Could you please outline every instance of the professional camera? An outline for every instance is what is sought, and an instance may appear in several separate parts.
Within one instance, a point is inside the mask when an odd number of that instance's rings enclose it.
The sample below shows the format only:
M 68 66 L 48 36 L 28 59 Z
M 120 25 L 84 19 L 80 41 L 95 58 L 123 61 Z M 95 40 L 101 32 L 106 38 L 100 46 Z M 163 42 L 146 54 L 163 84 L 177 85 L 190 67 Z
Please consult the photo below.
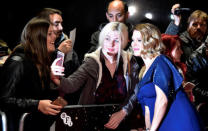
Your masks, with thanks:
M 174 15 L 181 15 L 182 13 L 190 11 L 190 8 L 176 8 L 174 12 Z

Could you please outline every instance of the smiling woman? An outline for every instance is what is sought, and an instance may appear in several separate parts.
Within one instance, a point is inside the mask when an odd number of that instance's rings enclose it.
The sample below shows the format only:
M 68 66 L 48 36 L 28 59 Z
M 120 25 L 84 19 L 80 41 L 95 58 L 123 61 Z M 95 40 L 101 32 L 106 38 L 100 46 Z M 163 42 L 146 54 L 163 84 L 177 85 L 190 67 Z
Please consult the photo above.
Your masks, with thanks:
M 22 32 L 21 39 L 21 43 L 16 47 L 3 66 L 2 73 L 0 77 L 0 109 L 6 112 L 6 114 L 8 117 L 8 127 L 9 131 L 15 131 L 20 128 L 18 128 L 20 118 L 23 113 L 27 112 L 31 113 L 27 116 L 30 120 L 26 125 L 25 123 L 24 131 L 44 131 L 48 130 L 54 119 L 53 117 L 59 113 L 62 106 L 58 106 L 51 103 L 57 96 L 55 94 L 57 93 L 49 89 L 50 77 L 50 52 L 55 50 L 54 44 L 55 36 L 50 25 L 50 23 L 45 20 L 36 18 L 32 18 L 25 26 Z
M 48 52 L 52 53 L 53 52 L 55 51 L 55 44 L 54 46 L 56 38 L 56 34 L 54 32 L 52 25 L 50 25 L 48 30 L 47 37 L 47 46 Z
M 146 128 L 151 131 L 178 131 L 182 130 L 197 131 L 203 131 L 204 128 L 199 117 L 199 115 L 185 93 L 182 86 L 183 79 L 181 75 L 178 71 L 176 67 L 168 57 L 162 54 L 161 54 L 165 49 L 161 38 L 161 34 L 158 28 L 154 25 L 147 23 L 142 24 L 137 24 L 133 33 L 133 40 L 132 44 L 134 50 L 137 46 L 141 52 L 133 54 L 137 56 L 141 56 L 145 64 L 144 69 L 146 71 L 140 71 L 140 82 L 138 83 L 136 88 L 138 88 L 137 98 L 142 107 L 145 120 Z

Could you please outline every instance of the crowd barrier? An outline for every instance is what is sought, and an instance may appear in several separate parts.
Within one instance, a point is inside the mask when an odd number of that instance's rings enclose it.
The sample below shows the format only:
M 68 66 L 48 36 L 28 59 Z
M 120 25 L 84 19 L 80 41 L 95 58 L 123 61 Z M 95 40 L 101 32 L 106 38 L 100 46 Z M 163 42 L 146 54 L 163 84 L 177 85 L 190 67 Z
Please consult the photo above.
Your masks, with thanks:
M 119 105 L 117 104 L 106 104 L 102 105 L 71 105 L 65 106 L 57 116 L 56 119 L 50 129 L 50 131 L 106 131 L 109 130 L 104 127 L 104 125 L 108 122 L 110 118 L 113 113 L 118 111 L 119 109 Z M 30 116 L 30 113 L 24 113 L 21 118 L 19 124 L 19 131 L 24 131 L 24 125 L 29 122 L 26 116 Z M 127 126 L 129 126 L 129 124 L 134 124 L 134 122 L 131 117 L 128 121 L 124 121 L 124 122 L 119 125 L 121 125 L 118 131 L 120 131 L 125 128 Z M 4 118 L 2 119 L 5 126 L 3 131 L 6 131 L 6 117 L 4 113 L 3 114 Z M 138 121 L 135 121 L 137 126 L 139 124 Z M 132 115 L 135 116 L 137 115 Z
M 112 114 L 113 113 L 117 111 L 118 107 L 118 105 L 112 104 L 106 104 L 104 105 L 82 105 L 66 106 L 60 113 L 55 123 L 55 131 L 79 131 L 86 131 L 105 130 L 104 124 L 106 124 Z
M 7 118 L 5 113 L 1 111 L 0 110 L 1 120 L 1 125 L 2 131 L 7 131 Z
M 104 123 L 105 125 L 108 121 L 112 113 L 116 111 L 118 107 L 118 105 L 114 104 L 107 104 L 105 105 L 73 105 L 65 106 L 58 115 L 56 120 L 52 126 L 51 125 L 50 131 L 86 131 L 105 130 L 104 127 Z M 21 118 L 20 121 L 19 127 L 19 131 L 24 131 L 24 124 L 26 119 L 29 114 L 30 113 L 24 113 Z
M 29 114 L 30 113 L 25 113 L 21 116 L 19 124 L 19 131 L 24 131 L 24 123 L 26 118 Z

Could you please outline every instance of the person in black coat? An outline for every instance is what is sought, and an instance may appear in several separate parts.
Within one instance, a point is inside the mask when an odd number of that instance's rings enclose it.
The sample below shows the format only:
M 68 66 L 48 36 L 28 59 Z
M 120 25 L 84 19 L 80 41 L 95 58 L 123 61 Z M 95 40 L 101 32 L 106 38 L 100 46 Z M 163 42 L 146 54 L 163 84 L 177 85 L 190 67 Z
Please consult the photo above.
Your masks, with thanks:
M 45 20 L 36 18 L 32 18 L 26 25 L 23 30 L 21 37 L 21 43 L 14 49 L 12 53 L 3 66 L 3 70 L 0 79 L 0 109 L 6 113 L 8 120 L 8 131 L 18 131 L 20 118 L 25 112 L 30 113 L 27 118 L 29 120 L 25 123 L 24 130 L 27 131 L 48 131 L 55 117 L 60 111 L 62 108 L 62 106 L 52 104 L 52 101 L 56 99 L 57 95 L 57 91 L 50 90 L 50 67 L 51 63 L 50 59 L 50 55 L 55 49 L 54 43 L 55 39 L 55 35 L 51 26 L 49 22 Z

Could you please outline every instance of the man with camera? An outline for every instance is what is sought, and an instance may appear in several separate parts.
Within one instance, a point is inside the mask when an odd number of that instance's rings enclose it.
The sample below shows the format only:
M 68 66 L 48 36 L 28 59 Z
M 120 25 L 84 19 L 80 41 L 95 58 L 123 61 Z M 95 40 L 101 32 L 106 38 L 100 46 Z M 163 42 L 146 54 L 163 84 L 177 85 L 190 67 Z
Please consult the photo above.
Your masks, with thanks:
M 183 49 L 182 61 L 186 63 L 187 67 L 187 72 L 185 77 L 187 82 L 188 81 L 189 81 L 195 84 L 193 91 L 195 97 L 195 101 L 194 103 L 200 114 L 202 118 L 204 123 L 207 127 L 208 129 L 208 109 L 207 111 L 208 105 L 208 88 L 207 83 L 208 79 L 204 75 L 208 75 L 208 54 L 207 56 L 208 45 L 207 47 L 208 39 L 207 35 L 208 29 L 208 14 L 200 10 L 196 10 L 191 13 L 188 19 L 188 23 L 186 31 L 180 32 L 182 14 L 187 11 L 183 8 L 180 8 L 180 4 L 176 4 L 172 7 L 171 11 L 174 17 L 174 21 L 170 23 L 165 33 L 168 34 L 174 35 L 178 34 L 182 42 L 182 51 Z

